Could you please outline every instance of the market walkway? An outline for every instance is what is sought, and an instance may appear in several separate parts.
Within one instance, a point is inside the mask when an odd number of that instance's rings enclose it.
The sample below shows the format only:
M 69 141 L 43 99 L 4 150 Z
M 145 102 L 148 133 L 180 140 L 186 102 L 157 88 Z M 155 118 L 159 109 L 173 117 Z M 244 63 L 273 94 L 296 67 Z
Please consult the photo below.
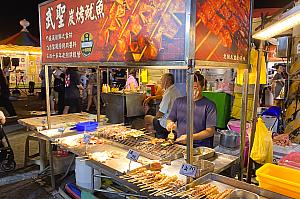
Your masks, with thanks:
M 25 142 L 28 135 L 32 133 L 31 131 L 27 131 L 27 129 L 17 123 L 17 119 L 33 117 L 36 117 L 41 115 L 45 115 L 45 110 L 44 101 L 39 99 L 37 95 L 33 96 L 27 96 L 23 94 L 23 95 L 16 100 L 12 102 L 14 106 L 18 116 L 18 118 L 14 118 L 8 119 L 4 129 L 8 137 L 10 143 L 13 149 L 17 166 L 15 171 L 8 173 L 0 172 L 0 198 L 3 199 L 40 199 L 38 198 L 47 199 L 62 199 L 62 196 L 56 191 L 52 191 L 50 185 L 50 178 L 47 176 L 38 176 L 39 168 L 36 164 L 23 169 L 24 162 Z M 38 150 L 38 145 L 35 141 L 30 144 L 30 154 L 36 153 Z M 69 177 L 67 180 L 74 181 L 74 175 Z M 100 194 L 98 198 L 103 199 L 107 198 Z

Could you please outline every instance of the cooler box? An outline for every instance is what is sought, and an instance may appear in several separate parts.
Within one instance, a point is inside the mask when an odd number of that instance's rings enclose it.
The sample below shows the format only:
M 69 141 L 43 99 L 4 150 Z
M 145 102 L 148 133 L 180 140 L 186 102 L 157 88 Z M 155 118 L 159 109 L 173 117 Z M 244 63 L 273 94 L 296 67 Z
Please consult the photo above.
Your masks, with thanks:
M 274 192 L 287 196 L 294 198 L 300 198 L 300 171 L 295 169 L 290 168 L 267 163 L 256 171 L 257 178 L 256 176 L 256 178 L 259 183 L 259 187 Z

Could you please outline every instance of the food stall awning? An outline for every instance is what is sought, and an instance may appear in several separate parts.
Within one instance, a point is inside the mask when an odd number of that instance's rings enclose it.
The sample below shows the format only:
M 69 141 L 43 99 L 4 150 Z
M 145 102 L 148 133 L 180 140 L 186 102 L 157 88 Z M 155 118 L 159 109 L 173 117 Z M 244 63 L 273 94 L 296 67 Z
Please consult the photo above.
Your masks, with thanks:
M 23 26 L 23 29 L 19 32 L 13 35 L 6 39 L 0 41 L 0 45 L 11 45 L 24 46 L 28 46 L 39 47 L 39 40 L 30 33 L 27 29 L 28 25 L 29 27 L 29 22 L 24 19 L 20 21 L 20 25 Z
M 29 27 L 29 22 L 24 19 L 20 21 L 20 25 L 24 28 L 21 31 L 6 39 L 0 41 L 0 53 L 3 54 L 22 54 L 27 55 L 31 54 L 32 55 L 37 54 L 41 54 L 41 49 L 39 46 L 39 40 L 32 35 L 27 29 L 28 25 Z
M 169 0 L 151 1 L 144 0 L 136 1 L 104 1 L 97 0 L 67 1 L 57 0 L 55 1 L 48 1 L 39 5 L 41 37 L 41 42 L 43 54 L 42 63 L 47 64 L 81 65 L 85 64 L 112 67 L 152 67 L 187 68 L 188 60 L 196 60 L 195 65 L 213 67 L 234 67 L 240 64 L 246 65 L 248 61 L 248 54 L 250 22 L 250 0 L 244 0 L 237 4 L 233 1 L 212 1 L 208 0 L 202 1 Z

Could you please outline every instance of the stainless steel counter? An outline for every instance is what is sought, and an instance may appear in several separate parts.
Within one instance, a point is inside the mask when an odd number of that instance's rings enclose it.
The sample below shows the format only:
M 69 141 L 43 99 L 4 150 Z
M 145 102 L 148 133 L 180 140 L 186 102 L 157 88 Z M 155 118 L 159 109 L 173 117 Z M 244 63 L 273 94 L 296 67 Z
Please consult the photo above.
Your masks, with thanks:
M 260 199 L 268 199 L 266 198 L 273 199 L 286 199 L 290 198 L 276 193 L 265 190 L 257 186 L 253 185 L 230 178 L 223 176 L 211 173 L 204 176 L 196 180 L 187 186 L 187 187 L 191 187 L 195 186 L 199 184 L 208 183 L 214 184 L 221 190 L 219 191 L 223 191 L 226 189 L 240 189 L 249 191 L 256 194 L 260 196 Z
M 113 124 L 122 123 L 124 123 L 124 117 L 133 117 L 140 116 L 144 115 L 144 111 L 143 106 L 142 104 L 144 99 L 144 95 L 141 93 L 102 93 L 101 96 L 105 106 L 104 106 L 106 114 L 109 119 L 109 122 Z

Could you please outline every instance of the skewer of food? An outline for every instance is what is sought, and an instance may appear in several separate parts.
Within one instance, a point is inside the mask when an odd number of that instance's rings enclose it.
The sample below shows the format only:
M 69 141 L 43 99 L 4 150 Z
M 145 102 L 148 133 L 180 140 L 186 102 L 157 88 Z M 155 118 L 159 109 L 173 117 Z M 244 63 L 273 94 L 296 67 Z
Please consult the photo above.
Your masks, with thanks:
M 140 191 L 146 191 L 150 193 L 150 195 L 157 196 L 162 195 L 165 193 L 169 192 L 174 193 L 180 188 L 184 185 L 184 182 L 177 177 L 176 175 L 172 176 L 169 176 L 163 173 L 161 173 L 161 169 L 162 167 L 160 163 L 153 163 L 145 167 L 139 168 L 128 173 L 125 175 L 119 177 L 123 179 L 124 179 L 131 183 L 136 184 L 140 189 Z
M 231 189 L 227 189 L 222 192 L 220 191 L 219 190 L 217 186 L 210 183 L 205 183 L 207 184 L 198 185 L 185 191 L 177 193 L 178 194 L 172 195 L 175 197 L 185 198 L 196 199 L 202 198 L 209 199 L 223 199 L 227 197 L 233 190 Z

